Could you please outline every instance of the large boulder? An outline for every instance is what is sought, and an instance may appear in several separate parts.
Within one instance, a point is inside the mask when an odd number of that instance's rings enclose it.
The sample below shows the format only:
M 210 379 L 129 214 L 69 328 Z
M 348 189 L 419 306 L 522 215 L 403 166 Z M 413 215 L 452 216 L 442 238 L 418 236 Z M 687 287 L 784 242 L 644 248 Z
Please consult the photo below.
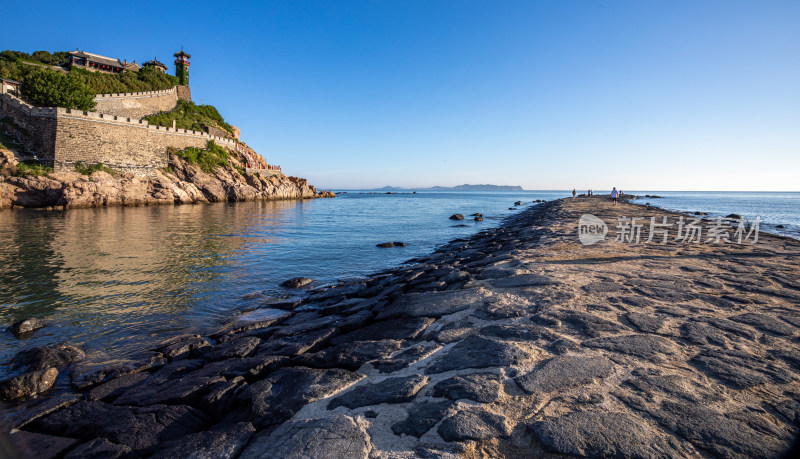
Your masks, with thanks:
M 59 372 L 54 368 L 49 368 L 42 370 L 37 370 L 20 375 L 0 382 L 0 400 L 10 400 L 31 397 L 44 392 L 51 388 L 55 382 Z

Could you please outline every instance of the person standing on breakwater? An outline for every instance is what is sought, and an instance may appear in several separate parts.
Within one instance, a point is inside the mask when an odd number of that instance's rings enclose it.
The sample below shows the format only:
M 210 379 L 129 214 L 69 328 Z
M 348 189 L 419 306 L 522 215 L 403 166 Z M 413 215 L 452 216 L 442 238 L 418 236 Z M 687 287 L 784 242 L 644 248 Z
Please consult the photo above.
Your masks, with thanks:
M 576 196 L 576 189 L 573 189 L 572 192 L 572 197 L 575 198 Z
M 613 201 L 614 205 L 616 205 L 619 194 L 619 193 L 616 188 L 617 187 L 614 187 L 611 193 L 611 197 Z

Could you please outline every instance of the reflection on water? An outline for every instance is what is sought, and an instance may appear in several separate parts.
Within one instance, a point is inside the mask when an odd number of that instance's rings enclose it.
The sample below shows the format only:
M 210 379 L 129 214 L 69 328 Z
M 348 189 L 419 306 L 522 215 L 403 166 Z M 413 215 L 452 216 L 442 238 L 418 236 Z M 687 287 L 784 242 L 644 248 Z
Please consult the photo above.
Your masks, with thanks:
M 77 209 L 64 212 L 6 211 L 0 214 L 0 321 L 7 324 L 24 317 L 45 317 L 54 324 L 34 334 L 25 345 L 43 344 L 61 340 L 85 344 L 89 349 L 115 348 L 119 351 L 135 348 L 142 337 L 199 325 L 209 317 L 229 315 L 235 301 L 226 294 L 241 275 L 241 251 L 256 233 L 280 234 L 269 227 L 288 224 L 281 216 L 286 210 L 309 204 L 303 200 L 231 204 L 132 208 Z M 6 330 L 0 341 L 0 361 L 6 361 L 22 344 Z M 259 244 L 274 243 L 274 237 L 260 237 Z
M 0 333 L 0 362 L 6 362 L 23 347 L 64 342 L 81 346 L 89 352 L 103 351 L 113 357 L 137 352 L 163 337 L 163 333 L 212 329 L 239 311 L 257 306 L 268 295 L 286 293 L 278 286 L 283 280 L 300 275 L 314 278 L 317 285 L 368 274 L 430 252 L 437 245 L 500 223 L 496 218 L 511 213 L 507 207 L 516 200 L 550 199 L 563 193 L 428 193 L 397 195 L 363 195 L 354 193 L 330 200 L 260 202 L 130 208 L 75 209 L 59 212 L 21 210 L 0 212 L 0 321 L 7 326 L 22 318 L 37 317 L 50 321 L 51 325 L 20 341 L 7 330 Z M 454 226 L 447 216 L 456 213 L 482 212 L 489 217 L 485 222 L 464 221 L 467 226 Z M 406 241 L 410 246 L 383 250 L 374 245 L 386 241 Z

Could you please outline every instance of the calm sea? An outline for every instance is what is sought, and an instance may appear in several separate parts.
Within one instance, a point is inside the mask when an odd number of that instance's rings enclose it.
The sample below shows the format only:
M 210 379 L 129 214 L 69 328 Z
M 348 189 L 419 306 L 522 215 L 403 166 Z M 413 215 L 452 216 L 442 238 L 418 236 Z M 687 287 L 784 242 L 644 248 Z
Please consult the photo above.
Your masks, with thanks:
M 28 210 L 0 211 L 0 322 L 7 326 L 24 317 L 46 318 L 52 324 L 25 339 L 16 339 L 7 327 L 0 334 L 0 362 L 5 363 L 22 348 L 64 342 L 83 346 L 87 351 L 106 350 L 110 355 L 123 356 L 145 348 L 165 333 L 214 328 L 239 311 L 256 307 L 268 297 L 286 293 L 278 284 L 295 276 L 311 277 L 317 286 L 362 276 L 426 254 L 442 243 L 500 224 L 515 201 L 549 200 L 569 195 L 564 191 L 480 192 L 430 192 L 391 194 L 351 191 L 334 199 L 129 208 L 75 209 L 63 212 Z M 785 224 L 784 234 L 800 237 L 800 193 L 687 193 L 681 192 L 636 192 L 661 195 L 662 199 L 642 199 L 669 209 L 762 217 L 764 229 L 773 230 L 776 224 Z M 453 213 L 469 214 L 483 212 L 486 221 L 476 222 L 469 217 L 459 222 L 447 219 Z M 377 242 L 404 241 L 409 246 L 386 249 L 376 248 Z M 7 370 L 0 366 L 0 379 Z

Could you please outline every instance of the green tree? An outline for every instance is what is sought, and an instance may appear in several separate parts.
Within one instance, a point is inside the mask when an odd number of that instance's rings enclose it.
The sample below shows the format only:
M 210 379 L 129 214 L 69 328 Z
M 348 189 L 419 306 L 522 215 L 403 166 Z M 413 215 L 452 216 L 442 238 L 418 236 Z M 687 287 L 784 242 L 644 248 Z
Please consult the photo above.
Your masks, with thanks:
M 22 91 L 26 98 L 35 105 L 48 107 L 52 106 L 85 110 L 93 110 L 96 104 L 93 100 L 95 93 L 80 79 L 73 75 L 65 75 L 61 72 L 42 69 L 37 69 L 29 74 L 22 83 Z

